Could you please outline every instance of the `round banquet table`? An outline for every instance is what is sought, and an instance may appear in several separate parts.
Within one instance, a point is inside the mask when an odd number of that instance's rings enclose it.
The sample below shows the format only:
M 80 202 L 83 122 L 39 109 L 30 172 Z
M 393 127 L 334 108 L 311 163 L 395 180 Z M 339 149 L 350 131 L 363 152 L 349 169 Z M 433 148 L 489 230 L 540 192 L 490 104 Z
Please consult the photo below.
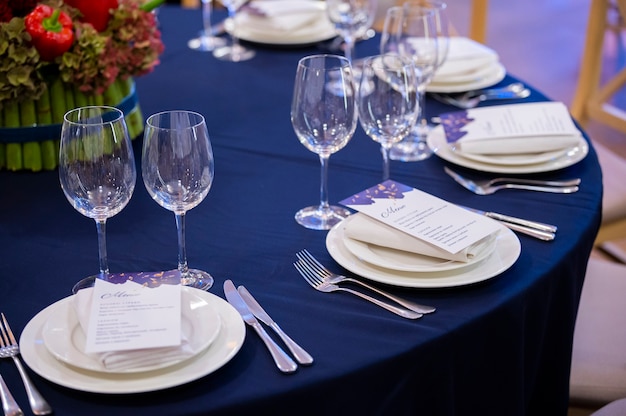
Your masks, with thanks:
M 155 72 L 137 79 L 137 91 L 145 115 L 168 109 L 189 109 L 205 114 L 215 157 L 215 182 L 206 200 L 187 214 L 187 245 L 189 266 L 208 270 L 216 279 L 210 292 L 224 298 L 222 284 L 227 278 L 247 287 L 277 322 L 315 357 L 315 363 L 287 376 L 277 370 L 261 341 L 249 327 L 241 350 L 218 370 L 189 383 L 160 391 L 137 394 L 98 394 L 62 387 L 29 370 L 31 377 L 59 415 L 233 415 L 237 414 L 402 415 L 567 415 L 569 370 L 573 328 L 586 265 L 601 218 L 602 175 L 593 146 L 583 161 L 557 171 L 525 176 L 547 178 L 582 177 L 581 191 L 568 195 L 506 190 L 489 196 L 477 196 L 462 188 L 442 171 L 448 163 L 436 156 L 414 163 L 391 162 L 392 179 L 453 202 L 558 225 L 557 239 L 549 243 L 521 235 L 521 257 L 506 271 L 480 283 L 449 288 L 422 289 L 385 286 L 388 290 L 412 300 L 436 306 L 439 310 L 418 320 L 406 320 L 348 294 L 322 294 L 308 286 L 293 267 L 296 252 L 305 248 L 335 271 L 350 274 L 334 261 L 325 247 L 326 232 L 304 229 L 293 220 L 296 210 L 319 202 L 319 158 L 299 144 L 290 123 L 290 104 L 296 64 L 305 55 L 327 52 L 328 43 L 279 48 L 254 44 L 256 58 L 235 64 L 214 59 L 211 54 L 188 50 L 186 41 L 195 36 L 200 25 L 200 12 L 166 5 L 158 13 L 166 49 Z M 76 281 L 98 270 L 95 224 L 72 208 L 60 189 L 57 172 L 1 172 L 0 179 L 3 201 L 0 205 L 0 278 L 1 308 L 17 334 L 43 308 L 67 296 Z M 139 176 L 135 192 L 127 208 L 107 222 L 109 259 L 111 272 L 175 269 L 177 249 L 174 215 L 151 200 Z M 349 145 L 330 158 L 329 189 L 333 203 L 381 182 L 380 148 L 359 127 Z M 28 404 L 17 370 L 10 360 L 0 363 L 0 373 L 28 415 Z M 378 37 L 357 44 L 356 58 L 377 53 Z M 427 116 L 455 110 L 428 99 Z M 544 101 L 550 99 L 534 89 L 527 101 Z M 140 173 L 141 138 L 137 138 L 134 147 Z M 501 85 L 514 80 L 514 68 L 510 68 Z

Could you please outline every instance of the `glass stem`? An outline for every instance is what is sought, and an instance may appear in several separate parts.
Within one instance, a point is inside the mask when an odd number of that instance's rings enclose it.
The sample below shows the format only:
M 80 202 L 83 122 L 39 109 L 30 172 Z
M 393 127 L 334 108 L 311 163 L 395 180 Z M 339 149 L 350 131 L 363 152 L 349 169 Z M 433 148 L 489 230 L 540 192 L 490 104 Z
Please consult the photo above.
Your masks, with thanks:
M 183 275 L 187 273 L 188 269 L 186 254 L 185 233 L 185 213 L 175 213 L 177 231 L 178 235 L 178 269 Z
M 239 39 L 237 35 L 237 30 L 235 18 L 237 7 L 237 6 L 232 4 L 227 7 L 228 11 L 228 14 L 233 26 L 232 27 L 231 37 L 232 39 L 232 47 L 234 51 L 235 51 L 239 49 Z
M 96 224 L 98 239 L 99 264 L 100 274 L 104 276 L 109 273 L 107 252 L 106 237 L 106 220 L 96 220 Z
M 355 43 L 352 36 L 344 38 L 345 43 L 344 52 L 346 58 L 349 62 L 351 65 L 354 54 Z
M 420 85 L 417 90 L 418 96 L 419 112 L 416 124 L 417 141 L 426 141 L 427 124 L 425 110 L 425 85 Z
M 213 36 L 211 23 L 212 7 L 211 0 L 202 0 L 202 8 L 203 30 L 204 36 L 209 38 Z
M 389 158 L 390 146 L 386 145 L 382 145 L 381 148 L 382 157 L 383 161 L 383 181 L 387 181 L 390 177 L 390 169 L 389 164 L 390 166 Z
M 320 211 L 324 212 L 328 211 L 329 207 L 328 196 L 328 180 L 327 182 L 328 174 L 328 161 L 329 157 L 320 155 L 321 173 L 320 199 L 320 205 L 319 207 Z

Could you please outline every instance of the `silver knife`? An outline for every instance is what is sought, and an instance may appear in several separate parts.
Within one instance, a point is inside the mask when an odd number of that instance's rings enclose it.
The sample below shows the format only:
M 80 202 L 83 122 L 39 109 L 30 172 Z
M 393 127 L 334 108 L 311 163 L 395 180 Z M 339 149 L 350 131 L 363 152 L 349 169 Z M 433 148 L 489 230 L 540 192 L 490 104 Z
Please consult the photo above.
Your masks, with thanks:
M 237 290 L 231 280 L 226 280 L 223 287 L 226 298 L 231 305 L 237 310 L 242 317 L 244 321 L 254 329 L 260 337 L 270 352 L 279 370 L 286 373 L 291 373 L 297 370 L 297 365 L 276 343 L 268 334 L 249 309 Z
M 261 306 L 251 294 L 244 286 L 239 286 L 238 291 L 250 310 L 256 317 L 275 331 L 277 335 L 281 338 L 298 362 L 298 363 L 306 365 L 313 363 L 313 357 L 299 345 L 289 337 Z
M 551 241 L 555 239 L 556 226 L 552 226 L 548 224 L 539 223 L 505 215 L 484 211 L 459 205 L 460 207 L 473 212 L 499 221 L 499 222 L 512 230 L 520 232 L 545 241 Z M 535 228 L 538 226 L 544 226 L 543 228 L 553 227 L 554 231 L 548 231 L 544 229 Z M 531 222 L 535 227 L 529 225 Z M 508 218 L 510 220 L 505 220 L 504 218 Z

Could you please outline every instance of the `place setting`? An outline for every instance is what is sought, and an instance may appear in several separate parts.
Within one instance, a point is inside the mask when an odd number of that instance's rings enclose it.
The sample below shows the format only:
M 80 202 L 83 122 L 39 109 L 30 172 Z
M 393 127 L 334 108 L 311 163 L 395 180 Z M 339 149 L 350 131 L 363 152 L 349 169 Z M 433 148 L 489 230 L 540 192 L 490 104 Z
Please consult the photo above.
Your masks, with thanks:
M 322 2 L 310 0 L 252 0 L 238 7 L 236 14 L 230 16 L 225 23 L 225 30 L 231 34 L 236 34 L 239 39 L 260 44 L 284 46 L 298 46 L 311 44 L 327 40 L 336 36 L 335 28 L 327 17 L 326 2 Z
M 326 247 L 330 255 L 338 264 L 355 274 L 376 282 L 403 287 L 424 288 L 438 288 L 462 286 L 490 279 L 500 274 L 513 265 L 521 253 L 521 244 L 514 232 L 501 223 L 414 188 L 388 180 L 344 200 L 340 204 L 358 211 L 330 229 L 326 237 Z
M 168 111 L 151 115 L 146 121 L 142 153 L 142 178 L 148 192 L 157 203 L 175 214 L 179 247 L 177 269 L 171 270 L 111 273 L 108 265 L 105 226 L 107 220 L 120 212 L 128 203 L 133 193 L 137 174 L 131 142 L 122 112 L 115 108 L 104 106 L 80 107 L 65 114 L 61 135 L 59 175 L 62 190 L 69 202 L 82 214 L 95 220 L 98 233 L 99 273 L 80 280 L 72 289 L 72 295 L 57 301 L 36 314 L 23 329 L 19 342 L 22 356 L 30 368 L 44 378 L 63 386 L 87 392 L 129 394 L 163 389 L 186 383 L 214 372 L 235 356 L 244 341 L 245 327 L 240 315 L 227 301 L 206 291 L 214 282 L 209 272 L 188 267 L 185 246 L 185 213 L 205 200 L 213 179 L 213 156 L 204 117 L 197 113 L 186 111 Z
M 565 105 L 559 102 L 534 102 L 484 107 L 462 110 L 439 115 L 440 125 L 433 129 L 428 136 L 428 144 L 435 154 L 441 158 L 456 165 L 485 172 L 522 174 L 554 171 L 573 165 L 583 160 L 589 151 L 587 142 L 573 121 Z

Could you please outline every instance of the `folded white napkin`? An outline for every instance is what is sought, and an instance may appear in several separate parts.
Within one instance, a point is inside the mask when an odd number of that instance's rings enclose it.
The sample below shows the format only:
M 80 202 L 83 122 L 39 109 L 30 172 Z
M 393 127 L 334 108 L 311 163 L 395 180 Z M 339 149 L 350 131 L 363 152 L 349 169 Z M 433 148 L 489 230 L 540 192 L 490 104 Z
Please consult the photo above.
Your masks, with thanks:
M 298 29 L 311 23 L 315 20 L 325 16 L 317 1 L 307 0 L 259 0 L 249 3 L 249 8 L 254 12 L 242 13 L 242 24 L 245 24 L 247 29 L 250 29 L 263 32 L 274 31 L 285 32 L 287 33 Z
M 495 237 L 495 234 L 491 234 L 457 253 L 450 253 L 425 241 L 419 239 L 361 213 L 357 213 L 351 216 L 344 228 L 345 235 L 349 238 L 371 244 L 414 253 L 427 256 L 462 262 L 468 262 L 478 255 L 489 246 Z
M 534 154 L 566 149 L 578 145 L 581 135 L 563 135 L 565 136 L 519 137 L 495 138 L 468 141 L 460 140 L 454 144 L 454 150 L 458 152 L 472 154 L 495 155 Z
M 457 152 L 473 154 L 498 155 L 527 154 L 534 154 L 566 149 L 578 145 L 582 134 L 575 125 L 565 104 L 558 102 L 539 102 L 537 103 L 525 103 L 477 108 L 459 112 L 440 114 L 441 124 L 445 131 L 446 139 Z
M 176 346 L 118 351 L 87 354 L 98 360 L 107 370 L 114 371 L 124 371 L 134 369 L 146 368 L 164 364 L 177 362 L 190 357 L 196 353 L 185 336 L 182 334 L 181 344 Z M 74 295 L 72 305 L 84 333 L 86 335 L 90 317 L 93 288 L 87 288 L 79 291 Z
M 455 36 L 449 38 L 449 47 L 447 57 L 443 64 L 437 71 L 432 82 L 444 82 L 448 79 L 453 79 L 461 75 L 465 75 L 480 71 L 487 67 L 494 65 L 499 61 L 499 55 L 493 50 L 486 46 L 467 38 Z

